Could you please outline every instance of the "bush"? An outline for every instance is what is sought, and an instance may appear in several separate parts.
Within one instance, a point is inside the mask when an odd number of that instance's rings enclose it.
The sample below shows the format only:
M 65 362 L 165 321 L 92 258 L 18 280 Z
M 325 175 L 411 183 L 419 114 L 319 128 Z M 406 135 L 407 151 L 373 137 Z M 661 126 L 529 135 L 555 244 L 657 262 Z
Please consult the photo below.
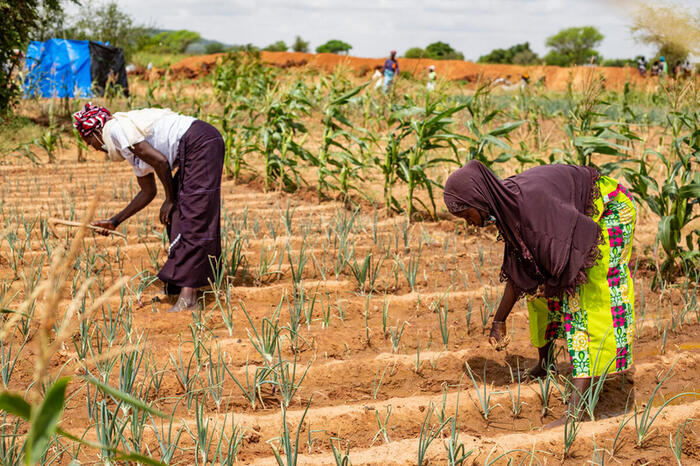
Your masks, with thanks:
M 264 51 L 279 52 L 283 52 L 287 51 L 289 47 L 287 45 L 282 39 L 271 44 L 264 48 L 263 49 Z
M 427 58 L 438 60 L 464 60 L 464 56 L 462 53 L 455 50 L 448 44 L 443 42 L 438 41 L 430 44 L 426 47 L 425 51 L 427 55 Z
M 227 50 L 227 47 L 223 44 L 219 42 L 210 42 L 205 46 L 205 50 L 207 54 L 223 53 Z
M 189 45 L 202 39 L 200 34 L 196 32 L 187 30 L 179 30 L 177 31 L 165 31 L 157 33 L 151 37 L 142 49 L 153 52 L 166 53 L 184 53 Z
M 320 46 L 316 48 L 316 53 L 332 53 L 336 54 L 344 52 L 347 53 L 353 47 L 347 43 L 340 40 L 333 39 Z
M 425 50 L 419 47 L 412 47 L 407 50 L 404 55 L 405 58 L 417 58 L 415 59 L 423 58 L 427 58 L 427 54 Z
M 303 40 L 300 36 L 296 36 L 294 43 L 292 45 L 292 50 L 295 52 L 308 52 L 309 50 L 309 42 Z
M 478 62 L 483 63 L 512 64 L 527 65 L 540 63 L 540 60 L 536 53 L 531 50 L 529 42 L 521 43 L 506 49 L 495 49 L 486 55 L 479 57 Z

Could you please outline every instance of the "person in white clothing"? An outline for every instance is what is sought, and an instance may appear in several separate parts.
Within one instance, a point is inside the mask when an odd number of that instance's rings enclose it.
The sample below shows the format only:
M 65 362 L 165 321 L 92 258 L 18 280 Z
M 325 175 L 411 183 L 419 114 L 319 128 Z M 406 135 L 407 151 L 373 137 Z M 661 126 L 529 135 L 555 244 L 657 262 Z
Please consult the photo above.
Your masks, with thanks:
M 96 149 L 107 152 L 112 161 L 128 161 L 136 175 L 140 191 L 126 207 L 108 220 L 97 221 L 93 224 L 110 231 L 144 208 L 154 199 L 157 190 L 155 176 L 159 178 L 165 194 L 159 217 L 162 224 L 166 225 L 170 241 L 167 260 L 157 276 L 164 282 L 167 294 L 180 294 L 171 312 L 196 309 L 197 288 L 208 285 L 213 276 L 210 257 L 219 258 L 221 254 L 220 227 L 220 187 L 225 147 L 223 139 L 217 129 L 205 122 L 164 109 L 147 109 L 111 114 L 107 109 L 87 103 L 84 109 L 74 114 L 74 125 L 86 142 Z

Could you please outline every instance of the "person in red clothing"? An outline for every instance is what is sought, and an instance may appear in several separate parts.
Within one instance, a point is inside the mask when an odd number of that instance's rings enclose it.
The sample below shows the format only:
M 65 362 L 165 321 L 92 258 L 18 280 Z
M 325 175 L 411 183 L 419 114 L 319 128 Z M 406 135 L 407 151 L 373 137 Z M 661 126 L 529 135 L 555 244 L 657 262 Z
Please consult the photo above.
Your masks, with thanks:
M 384 79 L 383 90 L 387 94 L 393 83 L 394 78 L 399 74 L 399 65 L 396 59 L 396 51 L 392 50 L 389 58 L 385 61 L 383 69 Z

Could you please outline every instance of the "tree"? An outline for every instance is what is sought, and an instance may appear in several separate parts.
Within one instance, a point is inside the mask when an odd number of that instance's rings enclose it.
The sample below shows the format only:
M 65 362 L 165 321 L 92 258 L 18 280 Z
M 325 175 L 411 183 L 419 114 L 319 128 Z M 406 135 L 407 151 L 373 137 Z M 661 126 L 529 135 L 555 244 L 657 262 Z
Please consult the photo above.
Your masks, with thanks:
M 140 25 L 136 25 L 132 17 L 119 9 L 118 3 L 114 0 L 107 3 L 97 3 L 93 2 L 84 4 L 73 25 L 66 32 L 74 39 L 92 40 L 96 41 L 107 42 L 111 45 L 122 48 L 127 58 L 136 50 L 151 42 L 151 29 Z
M 427 58 L 427 54 L 425 50 L 419 47 L 412 47 L 407 50 L 404 55 L 405 58 Z
M 159 53 L 184 53 L 191 44 L 201 40 L 200 34 L 196 32 L 187 30 L 178 30 L 176 31 L 162 31 L 152 36 L 144 46 L 143 48 L 149 51 Z
M 479 57 L 478 62 L 483 63 L 512 64 L 526 65 L 539 63 L 539 58 L 536 53 L 531 50 L 529 42 L 521 43 L 506 49 L 494 49 L 489 54 Z
M 287 45 L 282 39 L 271 44 L 264 48 L 262 49 L 266 51 L 277 52 L 283 52 L 287 51 L 289 47 Z
M 546 45 L 553 49 L 545 57 L 545 62 L 549 65 L 565 66 L 586 64 L 592 59 L 597 58 L 599 54 L 594 48 L 603 40 L 604 36 L 593 26 L 586 26 L 582 27 L 573 27 L 562 30 L 547 39 Z
M 328 41 L 324 44 L 316 48 L 316 53 L 332 53 L 336 54 L 341 53 L 346 53 L 353 47 L 347 43 L 340 40 L 333 39 Z
M 633 19 L 632 32 L 636 39 L 640 42 L 658 47 L 657 57 L 662 55 L 670 64 L 678 60 L 684 60 L 691 54 L 700 55 L 700 10 L 694 15 L 690 10 L 678 5 L 643 3 L 638 7 Z
M 62 14 L 62 6 L 59 0 L 25 0 L 9 2 L 5 0 L 0 0 L 0 51 L 0 114 L 6 113 L 15 101 L 20 91 L 19 83 L 16 77 L 16 72 L 21 64 L 22 58 L 17 51 L 21 52 L 25 51 L 30 39 L 41 27 L 40 21 L 42 17 L 48 17 L 52 14 Z M 41 13 L 46 11 L 47 15 Z
M 428 45 L 425 50 L 427 57 L 432 59 L 439 60 L 463 60 L 464 56 L 462 53 L 455 50 L 448 44 L 443 42 L 438 41 Z
M 214 42 L 207 43 L 205 47 L 205 52 L 208 54 L 222 53 L 226 51 L 227 47 L 223 44 L 221 42 L 213 41 Z
M 518 65 L 535 65 L 540 63 L 541 61 L 536 53 L 528 49 L 529 50 L 523 50 L 515 54 L 512 59 L 512 63 Z
M 57 10 L 45 5 L 40 5 L 37 10 L 38 18 L 30 36 L 31 40 L 42 42 L 52 38 L 68 38 L 67 31 L 69 27 L 69 19 L 64 10 Z
M 292 50 L 295 52 L 308 52 L 309 50 L 309 42 L 305 41 L 299 36 L 297 35 L 293 44 L 292 45 Z

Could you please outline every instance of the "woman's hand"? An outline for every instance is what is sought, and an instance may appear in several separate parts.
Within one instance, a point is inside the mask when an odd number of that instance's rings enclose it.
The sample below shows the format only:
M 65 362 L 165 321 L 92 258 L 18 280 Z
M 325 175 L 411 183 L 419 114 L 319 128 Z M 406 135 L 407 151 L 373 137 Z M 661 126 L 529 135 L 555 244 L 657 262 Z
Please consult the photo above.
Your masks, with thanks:
M 111 220 L 102 220 L 91 223 L 91 225 L 102 229 L 95 232 L 104 236 L 109 236 L 109 231 L 113 231 L 116 227 Z
M 511 338 L 507 333 L 506 325 L 505 321 L 499 321 L 493 320 L 492 326 L 489 338 L 489 343 L 497 350 L 495 351 L 500 351 L 506 348 L 510 342 Z
M 172 201 L 166 199 L 161 206 L 159 218 L 161 223 L 164 225 L 168 225 L 170 222 L 170 218 L 175 205 Z

